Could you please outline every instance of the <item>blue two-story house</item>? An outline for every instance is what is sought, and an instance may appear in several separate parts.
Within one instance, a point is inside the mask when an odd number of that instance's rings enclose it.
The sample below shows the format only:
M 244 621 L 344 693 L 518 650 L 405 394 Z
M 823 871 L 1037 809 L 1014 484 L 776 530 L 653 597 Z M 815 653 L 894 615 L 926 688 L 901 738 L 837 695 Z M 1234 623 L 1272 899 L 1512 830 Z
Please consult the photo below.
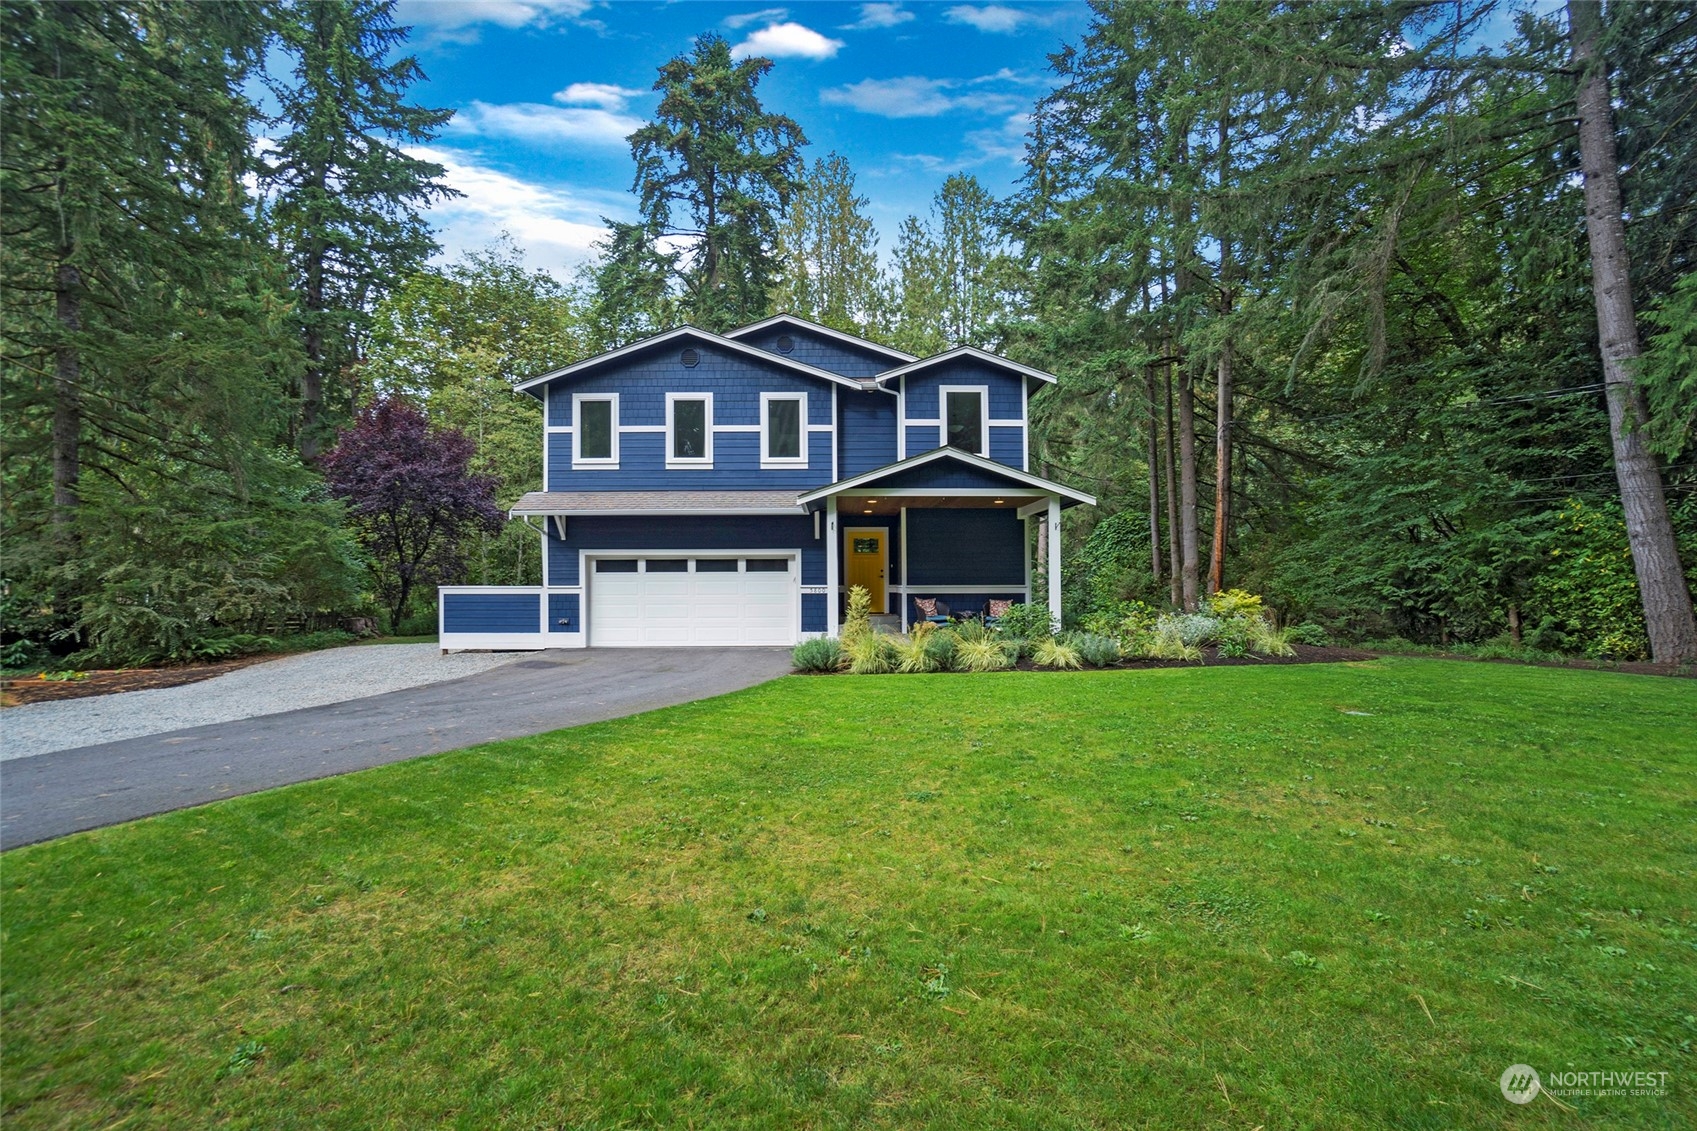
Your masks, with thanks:
M 865 586 L 875 613 L 906 627 L 934 599 L 958 614 L 981 613 L 1004 602 L 1043 599 L 1059 615 L 1059 521 L 1063 507 L 1096 502 L 1092 496 L 1030 473 L 1029 400 L 1053 376 L 977 349 L 963 347 L 923 359 L 797 318 L 783 314 L 721 335 L 686 326 L 536 377 L 517 386 L 544 404 L 544 484 L 514 505 L 510 514 L 540 527 L 545 576 L 541 587 L 442 587 L 439 607 L 442 648 L 515 649 L 666 646 L 785 645 L 838 631 L 849 587 Z M 1046 561 L 1046 593 L 1032 594 L 1033 546 Z

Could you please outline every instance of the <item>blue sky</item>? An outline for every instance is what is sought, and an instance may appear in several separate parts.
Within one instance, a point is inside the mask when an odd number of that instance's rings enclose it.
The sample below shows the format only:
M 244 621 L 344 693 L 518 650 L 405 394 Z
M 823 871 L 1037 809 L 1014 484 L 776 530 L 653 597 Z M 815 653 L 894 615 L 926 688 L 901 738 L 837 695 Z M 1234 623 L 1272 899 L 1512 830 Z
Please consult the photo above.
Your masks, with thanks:
M 1090 16 L 1083 3 L 849 3 L 597 2 L 593 0 L 399 0 L 396 21 L 413 27 L 410 44 L 430 79 L 412 88 L 414 102 L 457 110 L 455 120 L 426 149 L 466 196 L 431 211 L 447 256 L 484 246 L 505 229 L 525 251 L 528 263 L 567 279 L 602 233 L 601 216 L 634 219 L 633 168 L 624 138 L 653 112 L 657 98 L 651 89 L 658 67 L 710 31 L 724 35 L 739 52 L 766 55 L 776 64 L 759 89 L 766 108 L 794 117 L 810 140 L 808 160 L 836 151 L 849 159 L 887 250 L 903 217 L 924 212 L 946 175 L 970 171 L 999 196 L 1011 190 L 1019 176 L 1023 138 L 1032 104 L 1049 87 L 1048 54 L 1081 37 Z

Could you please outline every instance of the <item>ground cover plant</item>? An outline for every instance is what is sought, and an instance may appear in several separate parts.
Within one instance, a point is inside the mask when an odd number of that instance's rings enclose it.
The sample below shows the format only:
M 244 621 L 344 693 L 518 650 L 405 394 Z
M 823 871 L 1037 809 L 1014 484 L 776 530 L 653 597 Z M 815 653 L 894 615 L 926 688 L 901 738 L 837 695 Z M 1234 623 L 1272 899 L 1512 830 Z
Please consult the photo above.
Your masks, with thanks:
M 975 1127 L 1672 1127 L 1692 1124 L 1697 946 L 1697 689 L 1688 680 L 1400 658 L 1353 664 L 782 680 L 717 700 L 297 786 L 10 852 L 3 860 L 6 1127 Z M 1497 1078 L 1515 1062 L 1550 1069 L 1667 1071 L 1667 1094 L 1506 1103 Z

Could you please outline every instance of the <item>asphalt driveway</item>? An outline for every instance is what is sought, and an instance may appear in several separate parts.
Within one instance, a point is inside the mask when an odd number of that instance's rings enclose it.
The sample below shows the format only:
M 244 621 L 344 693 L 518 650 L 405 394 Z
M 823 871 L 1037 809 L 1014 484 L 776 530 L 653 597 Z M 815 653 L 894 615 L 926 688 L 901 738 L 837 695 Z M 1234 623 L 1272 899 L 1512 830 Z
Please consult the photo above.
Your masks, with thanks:
M 605 649 L 543 652 L 478 675 L 349 701 L 64 750 L 0 762 L 0 849 L 276 787 L 466 747 L 487 741 L 526 736 L 692 701 L 756 685 L 790 671 L 788 649 L 733 648 L 725 649 Z

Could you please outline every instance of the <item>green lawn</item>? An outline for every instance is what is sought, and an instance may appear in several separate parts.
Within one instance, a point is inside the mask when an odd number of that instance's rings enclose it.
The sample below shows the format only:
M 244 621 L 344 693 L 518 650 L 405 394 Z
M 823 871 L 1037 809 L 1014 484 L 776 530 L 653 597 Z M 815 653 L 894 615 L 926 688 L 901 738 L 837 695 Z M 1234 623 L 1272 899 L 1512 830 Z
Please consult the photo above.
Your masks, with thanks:
M 1358 664 L 981 676 L 795 677 L 717 700 L 276 791 L 13 852 L 3 857 L 4 1123 L 24 1127 L 974 1127 L 1689 1127 L 1697 1118 L 1697 682 L 1421 659 Z M 1549 1070 L 1665 1070 L 1668 1094 L 1505 1103 L 1497 1079 L 1515 1061 Z

